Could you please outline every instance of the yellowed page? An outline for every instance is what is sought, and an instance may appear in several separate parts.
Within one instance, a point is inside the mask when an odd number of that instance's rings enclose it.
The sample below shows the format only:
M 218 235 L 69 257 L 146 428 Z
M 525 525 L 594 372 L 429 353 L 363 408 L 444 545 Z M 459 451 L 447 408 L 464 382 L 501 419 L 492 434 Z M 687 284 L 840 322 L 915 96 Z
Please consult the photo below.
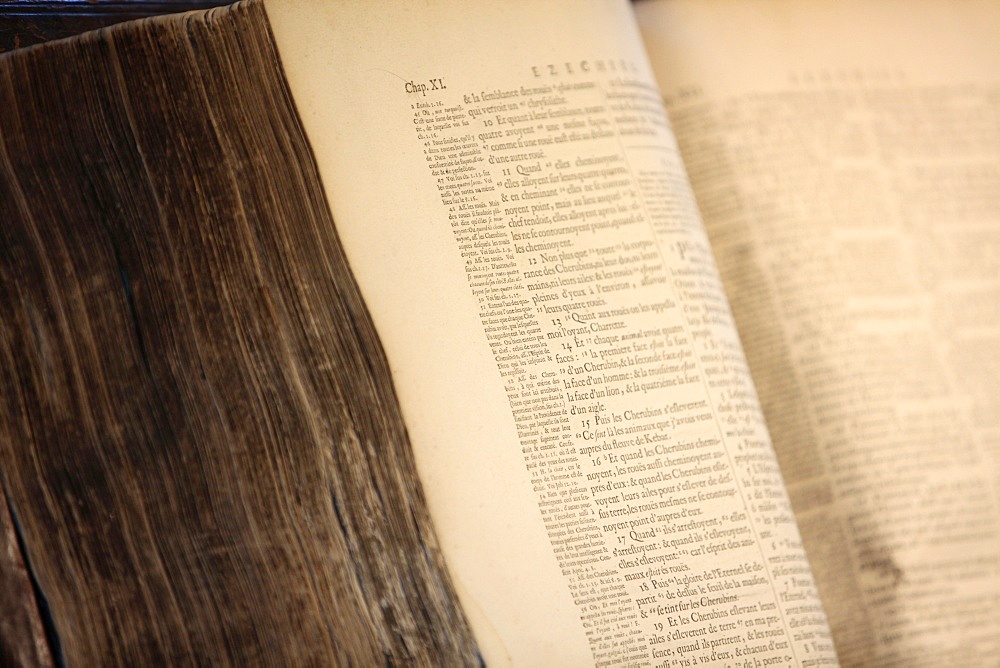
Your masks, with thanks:
M 1000 3 L 953 1 L 677 1 L 640 3 L 640 22 L 726 286 L 840 656 L 845 665 L 995 665 L 1000 651 L 1000 520 L 998 505 L 1000 430 L 1000 57 Z
M 315 151 L 341 237 L 387 351 L 436 528 L 452 575 L 489 665 L 653 665 L 834 663 L 829 634 L 706 239 L 627 2 L 464 2 L 438 0 L 424 3 L 275 2 L 267 6 L 293 92 Z

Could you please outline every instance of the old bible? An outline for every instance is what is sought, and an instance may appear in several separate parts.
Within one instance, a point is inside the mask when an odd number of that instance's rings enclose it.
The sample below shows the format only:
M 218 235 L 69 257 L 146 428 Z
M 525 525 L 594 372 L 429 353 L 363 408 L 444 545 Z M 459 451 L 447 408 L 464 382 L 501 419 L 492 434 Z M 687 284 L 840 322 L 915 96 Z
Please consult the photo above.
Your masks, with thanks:
M 978 665 L 996 662 L 1000 644 L 1000 105 L 1000 5 L 973 1 L 696 0 L 376 3 L 251 0 L 221 9 L 131 23 L 0 57 L 0 404 L 0 479 L 5 493 L 2 651 L 20 662 L 168 662 L 665 666 Z

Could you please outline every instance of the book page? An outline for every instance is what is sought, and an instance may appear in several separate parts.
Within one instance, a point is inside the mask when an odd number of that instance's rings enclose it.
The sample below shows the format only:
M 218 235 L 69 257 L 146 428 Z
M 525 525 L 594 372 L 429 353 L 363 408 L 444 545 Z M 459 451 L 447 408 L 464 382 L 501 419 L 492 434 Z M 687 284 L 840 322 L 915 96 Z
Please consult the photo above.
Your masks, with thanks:
M 277 3 L 267 6 L 292 90 L 317 157 L 338 231 L 386 350 L 442 549 L 488 665 L 805 665 L 835 662 L 828 630 L 709 247 L 627 2 L 551 2 L 521 3 Z
M 644 2 L 638 8 L 640 23 L 717 258 L 842 662 L 847 665 L 979 665 L 995 663 L 1000 647 L 1000 515 L 998 511 L 1000 424 L 1000 44 L 1000 4 L 989 2 L 795 2 L 752 0 L 727 2 Z

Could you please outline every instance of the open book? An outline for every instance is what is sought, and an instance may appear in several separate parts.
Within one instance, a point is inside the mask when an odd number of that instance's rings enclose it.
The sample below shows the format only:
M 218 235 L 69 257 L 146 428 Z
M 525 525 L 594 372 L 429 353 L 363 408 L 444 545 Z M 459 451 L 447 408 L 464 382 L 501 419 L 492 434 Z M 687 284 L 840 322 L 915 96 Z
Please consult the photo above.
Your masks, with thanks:
M 258 591 L 262 607 L 218 606 L 233 657 L 260 641 L 296 648 L 271 658 L 313 660 L 566 665 L 984 665 L 1000 656 L 1000 115 L 1000 6 L 992 2 L 777 0 L 480 3 L 446 0 L 410 4 L 288 1 L 113 28 L 74 47 L 82 74 L 47 66 L 60 44 L 6 57 L 0 74 L 9 106 L 30 105 L 39 123 L 98 98 L 104 106 L 60 145 L 88 168 L 80 201 L 33 189 L 56 149 L 24 147 L 35 132 L 26 113 L 3 126 L 4 215 L 17 222 L 0 231 L 3 308 L 1 478 L 31 587 L 46 599 L 47 635 L 67 656 L 128 660 L 146 642 L 173 660 L 205 651 L 211 631 L 181 631 L 187 646 L 171 645 L 169 629 L 185 629 L 185 611 L 254 587 L 281 567 L 299 569 L 302 589 Z M 110 637 L 126 605 L 163 609 L 164 630 Z M 138 386 L 109 381 L 84 394 L 90 361 L 115 378 L 118 351 Z M 51 452 L 53 438 L 90 444 L 82 474 Z M 151 185 L 142 205 L 105 196 L 137 173 Z M 49 234 L 44 226 L 90 203 L 89 227 Z M 253 559 L 215 538 L 229 517 L 249 538 Z M 201 105 L 212 112 L 159 144 L 157 132 Z M 97 130 L 119 135 L 121 148 L 64 148 Z M 182 535 L 193 522 L 194 554 L 163 544 L 161 523 Z M 133 401 L 155 407 L 148 430 L 116 412 Z M 252 441 L 270 445 L 216 452 L 176 444 Z M 155 586 L 129 587 L 121 573 L 149 564 Z M 195 470 L 191 496 L 162 479 Z M 120 587 L 105 606 L 82 584 Z M 194 577 L 189 590 L 175 589 L 174 563 Z M 88 623 L 105 629 L 107 644 L 85 638 Z M 20 95 L 48 77 L 48 97 Z M 246 374 L 225 366 L 229 354 L 246 359 Z M 135 453 L 152 431 L 164 442 Z M 122 470 L 137 471 L 127 487 L 115 486 Z M 96 498 L 123 504 L 100 515 Z

